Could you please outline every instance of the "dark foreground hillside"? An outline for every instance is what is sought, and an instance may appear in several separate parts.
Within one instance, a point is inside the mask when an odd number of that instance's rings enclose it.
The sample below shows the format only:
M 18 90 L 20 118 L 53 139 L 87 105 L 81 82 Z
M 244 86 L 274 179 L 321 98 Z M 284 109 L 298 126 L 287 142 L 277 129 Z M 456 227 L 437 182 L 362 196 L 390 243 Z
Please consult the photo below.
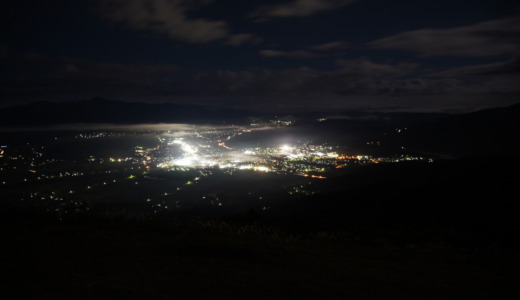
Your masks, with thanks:
M 60 222 L 38 214 L 26 213 L 15 217 L 2 216 L 7 233 L 4 237 L 3 249 L 8 251 L 4 256 L 3 270 L 7 276 L 6 287 L 14 299 L 250 299 L 497 299 L 512 299 L 519 295 L 518 256 L 509 252 L 457 252 L 441 245 L 431 245 L 398 247 L 365 245 L 340 236 L 324 232 L 302 237 L 254 226 L 230 226 L 225 223 L 195 220 L 178 223 L 166 223 L 159 220 L 98 217 L 82 217 Z
M 479 159 L 352 168 L 352 172 L 316 183 L 315 189 L 326 191 L 298 199 L 281 200 L 267 213 L 251 210 L 248 214 L 215 218 L 193 215 L 164 215 L 158 216 L 121 214 L 87 213 L 59 219 L 54 215 L 27 208 L 3 206 L 1 212 L 4 258 L 3 269 L 8 278 L 7 289 L 17 299 L 143 299 L 302 299 L 517 299 L 520 295 L 520 277 L 517 270 L 520 266 L 518 204 L 514 193 L 518 177 L 515 172 L 519 164 L 513 159 L 487 158 Z
M 340 228 L 352 232 L 357 232 L 365 241 L 383 240 L 393 243 L 424 243 L 433 242 L 447 244 L 451 247 L 465 248 L 484 247 L 514 247 L 520 250 L 520 217 L 520 201 L 516 198 L 520 163 L 515 157 L 490 157 L 470 159 L 447 160 L 430 163 L 416 162 L 370 166 L 354 168 L 347 174 L 335 177 L 313 184 L 315 190 L 324 192 L 301 199 L 296 203 L 292 201 L 281 201 L 274 206 L 271 218 L 282 226 L 293 229 L 306 230 L 331 230 Z

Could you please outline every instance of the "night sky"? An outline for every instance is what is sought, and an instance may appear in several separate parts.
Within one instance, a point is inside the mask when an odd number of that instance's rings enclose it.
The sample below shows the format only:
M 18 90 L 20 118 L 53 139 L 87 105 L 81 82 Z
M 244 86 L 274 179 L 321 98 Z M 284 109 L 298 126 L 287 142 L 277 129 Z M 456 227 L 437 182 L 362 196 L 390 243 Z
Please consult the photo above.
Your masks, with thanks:
M 369 0 L 285 0 L 251 1 L 213 0 L 102 0 L 80 1 L 61 0 L 47 1 L 15 0 L 0 3 L 1 38 L 0 43 L 0 105 L 5 106 L 40 101 L 76 101 L 99 97 L 124 101 L 185 103 L 265 111 L 309 111 L 347 109 L 394 111 L 463 111 L 514 104 L 520 100 L 520 6 L 517 1 L 495 0 L 470 1 L 466 0 L 444 0 L 428 1 L 406 0 L 387 1 Z

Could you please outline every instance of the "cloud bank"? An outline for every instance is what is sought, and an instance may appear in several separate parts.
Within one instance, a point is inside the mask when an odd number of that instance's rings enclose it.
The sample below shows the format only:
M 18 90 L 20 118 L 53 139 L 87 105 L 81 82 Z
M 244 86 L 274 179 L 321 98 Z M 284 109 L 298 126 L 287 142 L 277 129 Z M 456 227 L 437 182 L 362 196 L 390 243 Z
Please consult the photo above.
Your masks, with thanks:
M 291 0 L 293 1 L 276 4 L 265 5 L 260 7 L 250 15 L 251 17 L 259 21 L 265 21 L 274 18 L 303 17 L 306 17 L 320 12 L 334 10 L 353 3 L 357 0 Z
M 404 32 L 384 38 L 373 41 L 368 44 L 371 48 L 401 50 L 412 51 L 423 57 L 444 56 L 483 57 L 505 55 L 518 55 L 520 51 L 520 15 L 488 21 L 461 27 L 446 29 L 424 29 Z
M 247 33 L 233 34 L 230 29 L 228 22 L 221 20 L 210 20 L 202 18 L 189 18 L 188 12 L 198 9 L 212 2 L 211 0 L 192 1 L 178 0 L 104 0 L 102 3 L 102 14 L 108 19 L 112 21 L 134 29 L 149 31 L 168 36 L 168 37 L 189 43 L 202 44 L 217 41 L 223 41 L 224 44 L 236 46 L 248 42 L 258 43 L 261 40 L 252 34 Z

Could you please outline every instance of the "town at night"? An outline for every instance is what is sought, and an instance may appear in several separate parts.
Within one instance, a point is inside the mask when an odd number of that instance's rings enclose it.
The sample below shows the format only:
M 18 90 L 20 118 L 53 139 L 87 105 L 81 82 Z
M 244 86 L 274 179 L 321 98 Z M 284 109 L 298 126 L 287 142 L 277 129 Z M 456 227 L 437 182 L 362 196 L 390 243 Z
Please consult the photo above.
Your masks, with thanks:
M 520 299 L 520 203 L 517 199 L 520 162 L 520 6 L 517 0 L 422 0 L 91 0 L 69 1 L 5 0 L 0 6 L 0 215 L 4 299 L 433 299 Z
M 302 193 L 320 193 L 311 185 L 314 181 L 340 175 L 355 167 L 416 161 L 433 163 L 432 155 L 417 156 L 400 149 L 391 155 L 367 154 L 350 150 L 349 146 L 338 142 L 339 136 L 330 136 L 328 142 L 314 143 L 307 135 L 295 136 L 288 130 L 298 126 L 286 121 L 270 120 L 264 123 L 239 126 L 212 126 L 177 124 L 118 126 L 93 126 L 89 129 L 64 131 L 57 128 L 39 132 L 39 138 L 30 140 L 35 133 L 30 131 L 16 131 L 12 133 L 13 145 L 3 145 L 1 157 L 2 187 L 8 201 L 33 203 L 59 215 L 86 211 L 94 207 L 108 208 L 112 205 L 143 212 L 181 211 L 196 206 L 226 211 L 235 207 L 267 210 L 276 198 L 295 197 Z M 254 136 L 256 132 L 263 132 L 263 136 L 251 141 L 248 135 Z M 372 148 L 380 146 L 380 142 L 366 141 L 367 145 Z M 114 202 L 109 199 L 115 196 L 125 201 Z M 407 130 L 396 128 L 395 133 Z M 278 144 L 285 139 L 286 143 Z

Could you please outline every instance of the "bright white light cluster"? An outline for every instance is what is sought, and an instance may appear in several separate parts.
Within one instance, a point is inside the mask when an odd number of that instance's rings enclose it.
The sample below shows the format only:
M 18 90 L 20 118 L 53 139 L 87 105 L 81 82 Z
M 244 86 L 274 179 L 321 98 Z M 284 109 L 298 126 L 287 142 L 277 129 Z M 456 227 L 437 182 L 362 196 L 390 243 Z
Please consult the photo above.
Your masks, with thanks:
M 368 163 L 395 162 L 412 159 L 423 159 L 410 157 L 388 158 L 375 158 L 365 155 L 349 156 L 345 154 L 340 154 L 334 150 L 343 148 L 338 146 L 332 146 L 325 144 L 313 144 L 305 143 L 298 145 L 283 144 L 272 147 L 260 146 L 239 149 L 226 145 L 226 141 L 241 133 L 226 133 L 213 130 L 206 132 L 195 132 L 195 134 L 185 134 L 184 137 L 172 136 L 167 145 L 171 147 L 149 149 L 149 151 L 157 151 L 157 159 L 153 160 L 157 167 L 186 171 L 192 168 L 198 168 L 217 167 L 223 169 L 231 169 L 230 174 L 237 170 L 250 170 L 260 172 L 288 173 L 313 178 L 326 178 L 315 173 L 325 172 L 327 168 L 342 168 L 351 163 Z M 143 150 L 135 150 L 142 151 L 141 155 L 149 155 Z M 165 138 L 162 143 L 166 142 Z
M 248 169 L 263 172 L 270 172 L 271 168 L 258 164 L 260 160 L 254 151 L 236 151 L 229 147 L 225 146 L 222 142 L 218 142 L 218 147 L 212 147 L 205 144 L 189 143 L 182 138 L 178 138 L 168 143 L 168 145 L 180 145 L 181 155 L 167 162 L 158 164 L 159 167 L 165 168 L 178 166 L 179 167 L 196 168 L 213 167 L 217 166 L 223 169 L 229 168 Z
M 283 145 L 279 147 L 280 152 L 284 154 L 287 154 L 292 153 L 295 148 L 288 145 Z
M 161 163 L 159 167 L 181 167 L 194 168 L 217 167 L 224 169 L 232 169 L 251 170 L 259 172 L 271 172 L 282 169 L 295 168 L 299 170 L 297 166 L 290 166 L 286 160 L 306 161 L 311 162 L 315 159 L 334 159 L 338 157 L 338 154 L 334 152 L 323 151 L 323 147 L 305 146 L 297 146 L 285 144 L 272 148 L 263 148 L 261 147 L 246 149 L 239 151 L 226 146 L 220 139 L 209 143 L 186 140 L 182 138 L 176 138 L 167 145 L 178 145 L 178 150 L 180 150 L 180 156 L 175 157 L 165 163 Z
M 181 145 L 181 149 L 186 153 L 192 155 L 198 152 L 197 148 L 194 147 L 188 144 L 181 139 L 176 139 L 178 140 L 174 140 L 173 143 Z
M 177 139 L 173 141 L 173 144 L 177 144 L 181 146 L 181 150 L 183 151 L 183 157 L 173 160 L 171 164 L 178 166 L 191 167 L 200 166 L 206 164 L 211 165 L 211 162 L 202 159 L 198 154 L 198 150 L 195 146 L 190 145 L 181 139 Z

